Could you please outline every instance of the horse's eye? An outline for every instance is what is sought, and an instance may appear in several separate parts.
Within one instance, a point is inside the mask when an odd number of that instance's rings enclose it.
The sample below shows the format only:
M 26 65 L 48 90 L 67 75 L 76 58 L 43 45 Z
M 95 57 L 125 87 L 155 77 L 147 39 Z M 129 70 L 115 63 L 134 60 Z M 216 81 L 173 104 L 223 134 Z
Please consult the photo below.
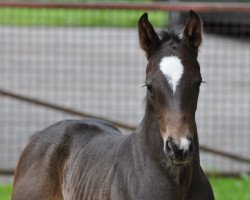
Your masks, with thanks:
M 201 80 L 199 80 L 194 83 L 195 87 L 199 88 L 201 84 L 203 81 Z
M 197 82 L 195 84 L 196 87 L 200 87 L 201 83 L 201 81 Z
M 152 94 L 152 85 L 146 85 L 148 91 Z

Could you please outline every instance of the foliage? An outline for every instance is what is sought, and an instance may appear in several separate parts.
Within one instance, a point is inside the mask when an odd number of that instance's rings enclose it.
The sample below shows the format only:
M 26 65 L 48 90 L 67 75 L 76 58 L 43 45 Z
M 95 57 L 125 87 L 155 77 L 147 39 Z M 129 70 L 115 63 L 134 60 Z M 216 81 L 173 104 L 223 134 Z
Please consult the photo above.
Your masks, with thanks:
M 135 10 L 92 10 L 70 9 L 48 9 L 26 8 L 0 8 L 0 25 L 15 26 L 87 26 L 126 27 L 133 27 L 137 26 L 137 22 L 139 17 L 143 14 L 143 11 Z M 167 13 L 162 11 L 149 11 L 149 17 L 151 22 L 157 27 L 161 27 L 167 24 Z

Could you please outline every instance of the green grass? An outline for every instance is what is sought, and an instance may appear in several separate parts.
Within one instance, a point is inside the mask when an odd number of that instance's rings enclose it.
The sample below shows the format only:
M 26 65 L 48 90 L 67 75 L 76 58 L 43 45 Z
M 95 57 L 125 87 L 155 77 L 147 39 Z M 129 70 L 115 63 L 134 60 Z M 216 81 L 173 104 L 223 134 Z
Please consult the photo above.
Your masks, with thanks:
M 212 185 L 216 200 L 250 200 L 250 177 L 245 177 L 240 179 L 232 178 L 210 178 L 210 182 Z
M 0 25 L 13 26 L 89 26 L 122 27 L 133 27 L 137 26 L 137 21 L 144 11 L 133 10 L 135 11 L 123 10 L 94 10 L 60 9 L 48 9 L 26 8 L 0 8 Z M 151 22 L 157 27 L 165 26 L 168 20 L 168 16 L 166 12 L 160 11 L 149 11 L 149 17 Z
M 216 200 L 250 200 L 250 177 L 244 177 L 239 179 L 235 178 L 210 178 L 210 181 L 212 185 Z M 0 200 L 10 200 L 12 186 L 10 185 L 0 185 Z
M 0 200 L 10 200 L 11 198 L 12 186 L 11 184 L 5 185 L 0 184 Z

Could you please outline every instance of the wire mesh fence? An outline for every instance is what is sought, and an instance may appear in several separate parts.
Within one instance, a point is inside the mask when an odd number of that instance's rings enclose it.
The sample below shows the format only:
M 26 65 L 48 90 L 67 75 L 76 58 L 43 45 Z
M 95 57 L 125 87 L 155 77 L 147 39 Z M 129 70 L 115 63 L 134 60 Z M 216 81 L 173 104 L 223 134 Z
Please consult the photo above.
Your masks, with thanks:
M 144 114 L 144 103 L 145 89 L 141 87 L 144 83 L 146 59 L 139 47 L 136 25 L 138 19 L 144 11 L 140 10 L 102 10 L 50 8 L 20 8 L 0 7 L 0 65 L 0 88 L 12 92 L 70 108 L 113 120 L 120 121 L 135 126 L 139 124 Z M 250 159 L 249 133 L 250 127 L 250 86 L 250 45 L 248 35 L 243 31 L 240 37 L 233 37 L 223 34 L 213 34 L 210 28 L 221 29 L 225 33 L 229 32 L 228 27 L 221 24 L 210 26 L 206 25 L 199 57 L 203 79 L 208 83 L 202 85 L 198 107 L 197 120 L 200 143 L 218 149 Z M 0 96 L 0 124 L 1 128 L 0 153 L 0 169 L 14 169 L 21 152 L 31 135 L 35 132 L 57 121 L 70 118 L 77 118 L 77 116 L 67 114 L 4 96 Z M 201 162 L 206 171 L 229 172 L 250 172 L 250 165 L 235 161 L 212 154 L 201 152 Z M 158 30 L 168 27 L 171 15 L 168 11 L 149 11 L 149 18 Z M 240 24 L 239 33 L 246 29 L 245 24 Z

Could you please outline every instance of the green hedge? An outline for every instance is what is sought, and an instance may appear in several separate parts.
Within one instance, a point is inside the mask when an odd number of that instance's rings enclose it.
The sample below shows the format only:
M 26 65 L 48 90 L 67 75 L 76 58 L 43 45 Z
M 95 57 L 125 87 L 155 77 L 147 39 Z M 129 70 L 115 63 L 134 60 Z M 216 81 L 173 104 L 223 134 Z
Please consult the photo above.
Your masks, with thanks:
M 48 9 L 26 8 L 0 8 L 0 25 L 13 26 L 86 26 L 125 27 L 135 27 L 140 16 L 144 13 L 143 11 L 113 10 L 97 10 L 57 9 Z M 161 11 L 149 11 L 149 17 L 152 23 L 157 27 L 161 27 L 167 24 L 168 20 L 168 13 Z

